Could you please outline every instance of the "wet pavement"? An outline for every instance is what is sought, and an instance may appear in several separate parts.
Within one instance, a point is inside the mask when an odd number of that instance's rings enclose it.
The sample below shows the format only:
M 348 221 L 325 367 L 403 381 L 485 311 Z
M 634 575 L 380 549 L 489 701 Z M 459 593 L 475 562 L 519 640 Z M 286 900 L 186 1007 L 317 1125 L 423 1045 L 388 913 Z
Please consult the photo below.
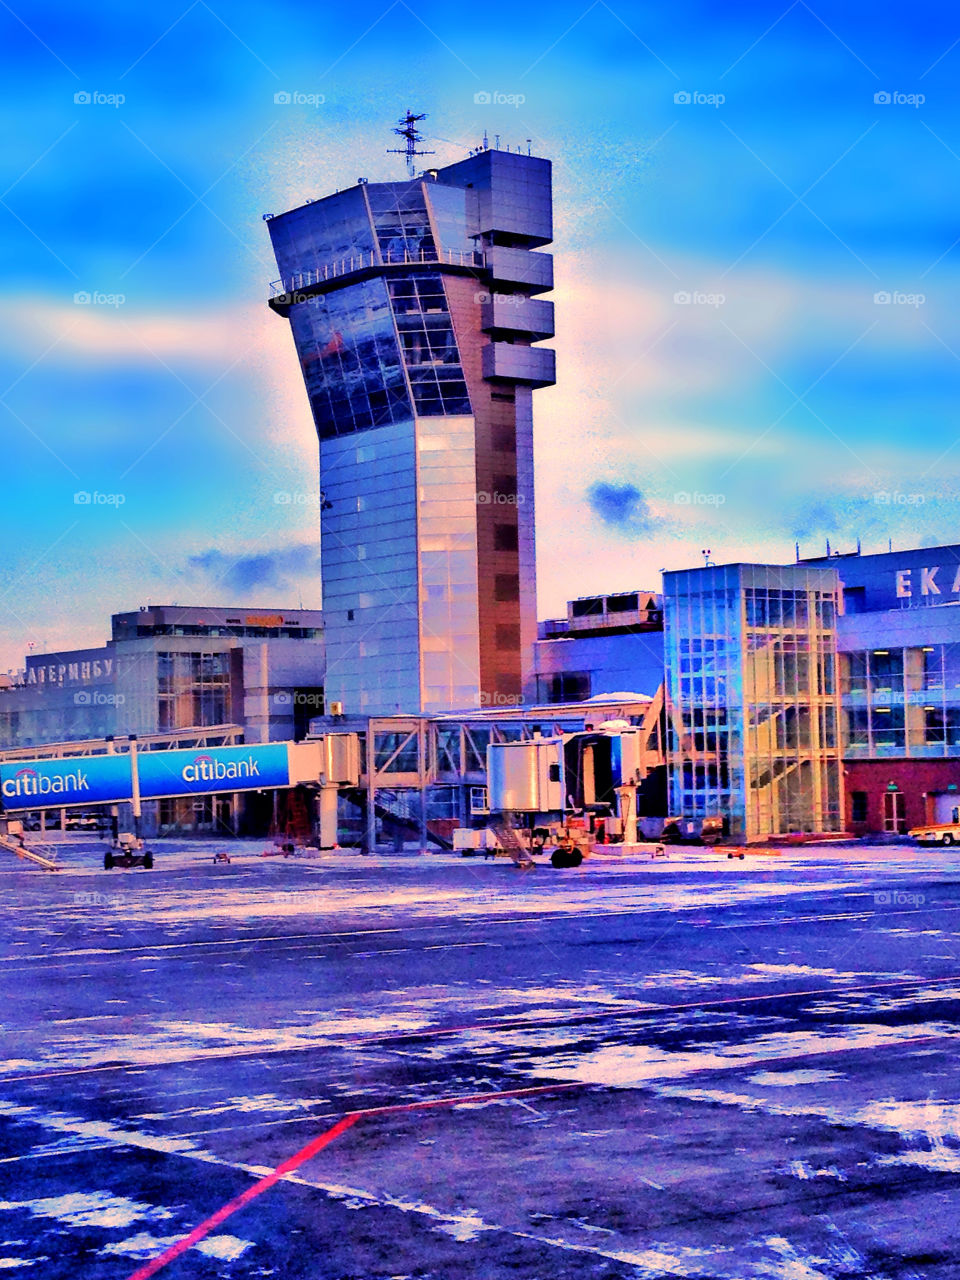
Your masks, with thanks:
M 103 872 L 98 846 L 76 838 L 63 846 L 63 871 L 49 875 L 9 860 L 0 865 L 0 1270 L 24 1276 L 127 1280 L 163 1256 L 162 1277 L 276 1277 L 288 1280 L 723 1278 L 935 1278 L 960 1276 L 960 1069 L 960 853 L 901 848 L 812 850 L 731 862 L 710 851 L 682 850 L 665 859 L 591 860 L 578 870 L 519 872 L 508 864 L 445 855 L 263 859 L 259 842 L 222 845 L 157 842 L 157 869 Z M 351 1123 L 324 1145 L 317 1141 L 347 1116 Z M 217 847 L 230 848 L 230 864 L 212 862 Z

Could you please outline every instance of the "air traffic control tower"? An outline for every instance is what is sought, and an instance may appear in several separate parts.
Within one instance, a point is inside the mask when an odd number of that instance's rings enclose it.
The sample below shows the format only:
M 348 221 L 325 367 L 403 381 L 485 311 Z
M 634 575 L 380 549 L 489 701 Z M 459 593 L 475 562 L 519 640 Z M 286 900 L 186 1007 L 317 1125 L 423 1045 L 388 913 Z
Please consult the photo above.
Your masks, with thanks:
M 377 715 L 512 705 L 529 693 L 536 624 L 532 391 L 555 383 L 555 351 L 535 344 L 554 335 L 553 304 L 539 297 L 553 287 L 552 257 L 538 250 L 552 240 L 551 164 L 543 158 L 483 147 L 462 161 L 400 182 L 366 182 L 267 219 L 280 276 L 269 306 L 290 322 L 319 438 L 323 607 L 327 653 L 326 701 L 343 703 L 345 713 Z

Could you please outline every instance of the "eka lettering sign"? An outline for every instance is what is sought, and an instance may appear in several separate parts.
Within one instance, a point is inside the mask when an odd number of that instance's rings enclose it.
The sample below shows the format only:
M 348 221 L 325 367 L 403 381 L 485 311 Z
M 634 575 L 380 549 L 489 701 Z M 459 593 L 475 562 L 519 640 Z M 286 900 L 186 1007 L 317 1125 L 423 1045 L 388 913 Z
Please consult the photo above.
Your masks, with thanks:
M 289 770 L 287 746 L 284 742 L 271 744 L 220 748 L 152 751 L 138 752 L 138 773 L 141 799 L 258 789 L 281 788 L 289 787 Z
M 117 802 L 131 798 L 131 757 L 119 754 L 98 756 L 7 762 L 0 765 L 0 795 L 5 809 L 10 810 L 55 806 L 90 805 Z
M 917 597 L 939 597 L 945 595 L 960 596 L 960 564 L 954 568 L 942 571 L 940 566 L 922 567 L 917 570 L 910 568 L 895 571 L 895 588 L 897 599 L 907 599 Z

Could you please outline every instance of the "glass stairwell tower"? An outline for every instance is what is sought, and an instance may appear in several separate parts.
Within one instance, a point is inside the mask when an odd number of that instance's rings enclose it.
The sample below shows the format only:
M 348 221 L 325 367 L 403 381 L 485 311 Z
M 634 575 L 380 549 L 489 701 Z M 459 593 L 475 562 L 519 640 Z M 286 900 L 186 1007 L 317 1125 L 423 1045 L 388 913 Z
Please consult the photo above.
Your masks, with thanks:
M 343 702 L 345 713 L 376 715 L 509 705 L 531 692 L 536 615 L 532 433 L 532 391 L 555 383 L 555 352 L 534 344 L 554 335 L 553 304 L 537 296 L 553 288 L 552 257 L 537 250 L 552 239 L 551 165 L 543 158 L 486 149 L 460 162 L 403 182 L 365 183 L 267 220 L 281 277 L 269 305 L 290 323 L 320 443 L 321 564 L 327 657 L 326 700 Z

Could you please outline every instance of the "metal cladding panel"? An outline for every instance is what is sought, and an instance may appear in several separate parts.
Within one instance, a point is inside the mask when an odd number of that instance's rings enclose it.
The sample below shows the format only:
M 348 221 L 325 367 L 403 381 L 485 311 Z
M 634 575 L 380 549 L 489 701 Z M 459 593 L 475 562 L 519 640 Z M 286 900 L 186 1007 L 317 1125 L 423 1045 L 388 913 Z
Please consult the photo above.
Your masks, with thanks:
M 555 335 L 554 310 L 553 303 L 546 300 L 531 298 L 518 294 L 504 294 L 494 292 L 481 305 L 481 325 L 484 330 L 504 330 L 528 335 L 534 340 L 549 338 Z
M 519 153 L 490 149 L 439 170 L 436 179 L 443 184 L 472 187 L 477 193 L 479 231 L 521 238 L 536 246 L 552 241 L 552 166 L 548 160 Z
M 619 735 L 620 755 L 620 785 L 626 785 L 635 778 L 642 779 L 644 774 L 642 744 L 641 734 L 638 730 L 626 731 Z
M 562 783 L 550 779 L 550 766 L 554 765 L 562 778 L 562 744 L 558 738 L 517 743 L 490 744 L 487 751 L 487 763 L 489 806 L 491 811 L 514 811 L 536 813 L 560 811 L 563 806 Z
M 325 734 L 322 745 L 322 779 L 326 784 L 337 783 L 357 786 L 362 772 L 359 737 L 356 733 Z
M 536 387 L 553 385 L 556 381 L 556 364 L 555 353 L 552 349 L 497 342 L 493 342 L 484 347 L 482 353 L 482 369 L 484 378 L 494 381 L 514 382 Z
M 552 289 L 554 284 L 553 259 L 551 255 L 524 248 L 493 245 L 485 251 L 485 263 L 494 283 L 521 285 L 532 293 L 544 292 Z

